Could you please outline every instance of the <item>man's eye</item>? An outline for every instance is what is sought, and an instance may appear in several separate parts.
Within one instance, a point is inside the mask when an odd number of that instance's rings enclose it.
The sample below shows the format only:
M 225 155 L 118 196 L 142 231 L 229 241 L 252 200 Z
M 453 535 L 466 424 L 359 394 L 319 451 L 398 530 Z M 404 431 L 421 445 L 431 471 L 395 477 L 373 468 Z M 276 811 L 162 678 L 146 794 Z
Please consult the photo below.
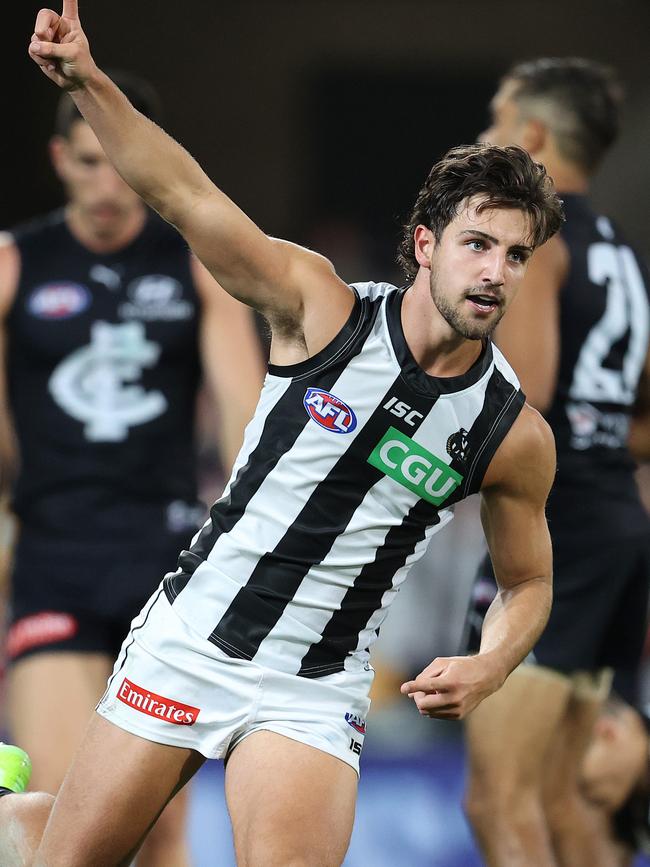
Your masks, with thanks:
M 510 259 L 516 263 L 521 264 L 525 263 L 527 260 L 527 256 L 525 253 L 518 251 L 510 251 Z
M 467 242 L 469 247 L 474 250 L 483 250 L 485 246 L 483 241 L 474 239 Z

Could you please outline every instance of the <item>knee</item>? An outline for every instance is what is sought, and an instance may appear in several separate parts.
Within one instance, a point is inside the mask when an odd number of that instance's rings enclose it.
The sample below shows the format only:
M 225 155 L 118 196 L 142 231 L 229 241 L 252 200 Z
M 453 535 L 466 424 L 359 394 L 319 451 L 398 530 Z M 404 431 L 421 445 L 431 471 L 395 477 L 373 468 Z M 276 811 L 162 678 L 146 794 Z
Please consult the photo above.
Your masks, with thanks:
M 530 784 L 509 785 L 497 784 L 493 786 L 486 786 L 476 781 L 472 781 L 467 789 L 463 803 L 464 812 L 471 827 L 479 834 L 501 833 L 502 827 L 510 827 L 524 830 L 528 827 L 537 827 L 544 814 L 541 793 L 537 786 Z

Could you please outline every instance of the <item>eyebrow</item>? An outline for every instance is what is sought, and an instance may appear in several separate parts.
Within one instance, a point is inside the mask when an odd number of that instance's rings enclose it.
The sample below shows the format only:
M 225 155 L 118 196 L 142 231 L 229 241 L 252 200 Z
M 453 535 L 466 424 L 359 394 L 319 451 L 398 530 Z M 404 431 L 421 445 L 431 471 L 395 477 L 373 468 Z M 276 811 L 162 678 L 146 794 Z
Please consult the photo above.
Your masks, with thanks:
M 459 235 L 469 235 L 478 236 L 495 244 L 499 245 L 500 243 L 497 238 L 479 230 L 469 229 L 460 231 Z M 508 249 L 526 251 L 532 253 L 535 247 L 521 244 L 514 244 Z

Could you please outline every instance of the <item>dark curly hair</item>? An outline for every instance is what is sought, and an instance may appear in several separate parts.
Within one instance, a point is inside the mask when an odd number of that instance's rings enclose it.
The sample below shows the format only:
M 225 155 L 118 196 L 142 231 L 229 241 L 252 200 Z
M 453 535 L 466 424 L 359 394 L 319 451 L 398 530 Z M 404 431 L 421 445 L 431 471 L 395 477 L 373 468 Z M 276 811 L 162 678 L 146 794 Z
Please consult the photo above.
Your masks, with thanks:
M 414 231 L 419 224 L 431 229 L 438 242 L 445 228 L 457 215 L 461 206 L 474 196 L 482 197 L 477 210 L 494 207 L 519 209 L 530 215 L 532 224 L 531 241 L 533 248 L 541 245 L 557 232 L 564 219 L 561 202 L 554 189 L 552 181 L 543 166 L 534 162 L 524 149 L 514 146 L 502 148 L 481 143 L 452 148 L 432 168 L 424 185 L 420 191 L 409 219 L 404 228 L 397 259 L 409 278 L 413 280 L 419 268 L 414 251 Z
M 555 135 L 559 152 L 566 159 L 577 164 L 589 174 L 594 172 L 606 151 L 617 137 L 620 124 L 620 109 L 623 97 L 623 89 L 613 69 L 599 62 L 577 57 L 540 58 L 515 64 L 505 75 L 501 82 L 513 82 L 514 86 L 511 98 L 518 106 L 522 117 L 536 117 L 545 122 Z

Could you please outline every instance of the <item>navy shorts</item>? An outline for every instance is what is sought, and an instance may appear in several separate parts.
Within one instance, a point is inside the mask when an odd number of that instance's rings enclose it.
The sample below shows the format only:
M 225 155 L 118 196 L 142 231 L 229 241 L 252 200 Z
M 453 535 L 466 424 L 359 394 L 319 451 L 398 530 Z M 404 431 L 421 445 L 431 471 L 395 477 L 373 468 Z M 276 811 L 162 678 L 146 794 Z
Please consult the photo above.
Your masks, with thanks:
M 143 539 L 137 543 L 121 544 L 101 540 L 80 542 L 45 538 L 23 533 L 17 541 L 11 578 L 9 617 L 5 651 L 6 661 L 11 663 L 28 655 L 50 651 L 100 652 L 115 658 L 132 621 L 166 573 L 175 570 L 180 551 L 189 545 L 191 534 L 164 534 L 153 540 Z
M 586 544 L 554 545 L 554 599 L 549 621 L 533 652 L 534 662 L 567 675 L 580 671 L 595 672 L 607 667 L 614 668 L 616 691 L 632 705 L 636 701 L 638 669 L 645 640 L 647 624 L 648 590 L 650 583 L 650 539 L 644 536 L 627 539 Z M 486 557 L 480 565 L 475 582 L 465 627 L 463 643 L 465 652 L 475 652 L 479 649 L 481 629 L 486 612 L 496 592 L 496 584 L 490 560 Z

